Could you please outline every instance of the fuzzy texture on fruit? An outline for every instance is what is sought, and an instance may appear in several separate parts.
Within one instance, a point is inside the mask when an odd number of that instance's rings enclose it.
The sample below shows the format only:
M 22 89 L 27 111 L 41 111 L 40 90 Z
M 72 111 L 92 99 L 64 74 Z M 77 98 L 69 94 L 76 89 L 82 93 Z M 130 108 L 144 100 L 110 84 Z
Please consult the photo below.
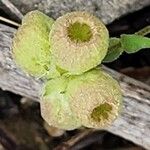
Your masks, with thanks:
M 58 67 L 72 75 L 76 75 L 81 74 L 97 66 L 97 65 L 101 63 L 107 52 L 109 40 L 109 35 L 106 27 L 105 26 L 99 19 L 92 15 L 86 12 L 70 12 L 72 13 L 67 13 L 67 14 L 58 18 L 53 25 L 51 30 L 50 33 L 49 38 L 52 50 L 52 55 L 54 59 L 54 62 L 56 65 Z
M 62 77 L 49 81 L 46 85 L 44 89 L 44 93 L 41 102 L 41 112 L 43 117 L 47 122 L 49 124 L 56 127 L 63 129 L 70 130 L 80 127 L 81 125 L 86 127 L 93 128 L 101 129 L 105 128 L 113 122 L 119 114 L 122 96 L 119 84 L 112 77 L 106 73 L 99 69 L 94 69 L 90 71 L 78 76 Z
M 13 39 L 13 43 L 12 48 L 13 52 L 13 56 L 15 60 L 16 64 L 17 64 L 27 73 L 34 76 L 39 77 L 44 75 L 49 71 L 51 64 L 51 56 L 49 40 L 49 33 L 54 22 L 54 20 L 41 12 L 37 11 L 32 11 L 26 14 L 22 21 L 22 24 L 17 31 Z
M 60 77 L 55 79 L 50 80 L 45 84 L 43 92 L 40 103 L 41 109 L 41 114 L 42 116 L 49 125 L 62 129 L 67 130 L 72 130 L 77 128 L 81 126 L 81 125 L 74 113 L 73 114 L 68 102 L 68 98 L 66 94 L 66 89 L 69 79 L 68 79 L 64 77 Z
M 67 91 L 69 99 L 69 103 L 72 110 L 77 116 L 82 125 L 86 127 L 93 128 L 102 129 L 100 128 L 105 128 L 113 122 L 117 117 L 119 113 L 121 106 L 120 107 L 121 103 L 122 96 L 121 92 L 120 87 L 117 81 L 115 80 L 109 75 L 103 71 L 99 69 L 95 69 L 93 70 L 88 72 L 71 80 L 69 84 L 68 83 Z

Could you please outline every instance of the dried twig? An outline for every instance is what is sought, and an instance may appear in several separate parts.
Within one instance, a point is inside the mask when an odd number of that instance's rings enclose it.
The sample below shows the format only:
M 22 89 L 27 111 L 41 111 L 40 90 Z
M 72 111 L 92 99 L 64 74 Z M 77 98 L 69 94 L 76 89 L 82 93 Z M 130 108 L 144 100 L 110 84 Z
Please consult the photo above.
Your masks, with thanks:
M 86 130 L 82 132 L 81 132 L 78 134 L 74 136 L 70 139 L 68 141 L 64 142 L 57 146 L 54 150 L 70 150 L 73 145 L 74 145 L 83 138 L 88 135 L 94 132 L 92 131 L 94 130 Z
M 9 138 L 9 134 L 8 136 L 0 127 L 0 142 L 6 150 L 12 150 L 12 148 L 15 150 L 17 149 L 17 145 L 14 140 L 10 137 Z
M 13 25 L 17 27 L 21 26 L 19 25 L 21 24 L 17 23 L 16 22 L 9 19 L 5 18 L 1 16 L 0 17 L 0 21 L 2 21 L 9 24 Z
M 72 146 L 71 150 L 79 150 L 87 147 L 94 143 L 98 143 L 101 147 L 103 140 L 103 138 L 106 133 L 107 132 L 102 131 L 100 132 L 96 131 L 98 132 L 94 131 L 96 132 L 92 133 L 88 136 L 87 136 L 80 141 L 79 141 L 75 144 Z M 100 148 L 99 146 L 99 150 L 102 150 Z
M 12 3 L 8 0 L 1 0 L 1 3 L 7 8 L 2 7 L 5 9 L 3 9 L 8 15 L 8 11 L 9 11 L 9 15 L 12 17 L 15 16 L 19 19 L 16 20 L 21 20 L 23 16 L 23 15 Z

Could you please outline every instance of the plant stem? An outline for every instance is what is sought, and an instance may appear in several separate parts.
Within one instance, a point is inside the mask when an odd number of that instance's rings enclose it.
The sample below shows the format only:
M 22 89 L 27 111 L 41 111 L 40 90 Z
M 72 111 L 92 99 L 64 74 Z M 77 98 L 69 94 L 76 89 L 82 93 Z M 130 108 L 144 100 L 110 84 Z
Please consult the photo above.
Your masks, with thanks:
M 147 26 L 135 33 L 137 35 L 139 35 L 144 36 L 150 33 L 150 25 L 148 26 Z

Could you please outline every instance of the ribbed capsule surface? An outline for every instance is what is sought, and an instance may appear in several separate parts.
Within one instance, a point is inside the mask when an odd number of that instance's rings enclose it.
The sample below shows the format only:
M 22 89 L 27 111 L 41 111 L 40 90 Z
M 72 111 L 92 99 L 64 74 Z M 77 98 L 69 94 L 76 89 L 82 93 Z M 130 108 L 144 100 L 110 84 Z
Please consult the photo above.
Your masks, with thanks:
M 67 15 L 62 16 L 56 20 L 52 27 L 52 29 L 49 36 L 49 40 L 51 45 L 52 50 L 52 54 L 54 58 L 56 66 L 57 66 L 62 69 L 71 74 L 80 74 L 96 66 L 101 63 L 102 60 L 105 56 L 107 52 L 109 35 L 107 30 L 105 26 L 99 19 L 92 15 L 86 12 L 72 12 L 70 13 L 65 14 Z
M 41 76 L 46 73 L 49 69 L 50 63 L 50 58 L 51 51 L 50 53 L 49 34 L 50 30 L 53 23 L 53 19 L 38 11 L 32 11 L 28 13 L 27 13 L 23 19 L 22 24 L 17 31 L 13 39 L 12 49 L 13 53 L 13 56 L 15 61 L 23 70 L 31 75 L 36 76 Z

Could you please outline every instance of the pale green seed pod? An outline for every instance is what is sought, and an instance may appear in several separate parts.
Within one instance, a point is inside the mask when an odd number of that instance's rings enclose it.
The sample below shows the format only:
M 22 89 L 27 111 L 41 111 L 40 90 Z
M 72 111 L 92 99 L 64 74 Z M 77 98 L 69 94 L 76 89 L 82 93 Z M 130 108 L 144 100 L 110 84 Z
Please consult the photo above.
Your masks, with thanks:
M 63 129 L 70 130 L 80 127 L 81 125 L 86 127 L 99 129 L 103 129 L 109 125 L 115 120 L 119 113 L 121 105 L 121 101 L 122 97 L 120 87 L 117 82 L 110 76 L 106 73 L 99 69 L 95 69 L 78 76 L 62 77 L 48 81 L 46 85 L 44 90 L 44 94 L 41 101 L 41 113 L 43 117 L 49 125 Z
M 92 15 L 86 12 L 70 12 L 72 13 L 67 13 L 67 14 L 58 18 L 55 22 L 52 27 L 52 29 L 50 32 L 49 38 L 52 49 L 52 55 L 54 58 L 55 63 L 57 67 L 62 69 L 65 72 L 69 72 L 69 74 L 80 74 L 96 66 L 101 63 L 107 52 L 109 40 L 109 35 L 106 27 L 105 26 L 99 19 Z
M 13 52 L 13 56 L 15 60 L 16 64 L 18 64 L 23 70 L 31 75 L 39 77 L 42 76 L 47 73 L 50 67 L 51 61 L 51 56 L 49 40 L 49 33 L 54 22 L 54 20 L 41 12 L 37 11 L 32 11 L 26 14 L 22 21 L 22 25 L 19 28 L 13 39 L 13 44 L 12 48 Z
M 117 117 L 119 113 L 121 106 L 120 107 L 121 103 L 122 96 L 119 84 L 112 77 L 106 73 L 98 69 L 94 69 L 94 70 L 88 72 L 80 76 L 78 76 L 70 81 L 67 88 L 68 98 L 69 96 L 69 102 L 71 110 L 75 113 L 83 126 L 91 128 L 102 129 L 106 127 L 112 123 Z
M 66 95 L 66 90 L 65 92 L 68 83 L 68 79 L 63 77 L 58 77 L 60 78 L 53 79 L 48 81 L 45 85 L 42 97 L 41 98 L 40 107 L 41 105 L 41 114 L 42 116 L 49 125 L 52 126 L 62 129 L 67 130 L 72 130 L 77 128 L 81 126 L 80 122 L 77 119 L 75 115 L 76 114 L 73 114 L 71 110 L 68 102 L 68 98 Z

